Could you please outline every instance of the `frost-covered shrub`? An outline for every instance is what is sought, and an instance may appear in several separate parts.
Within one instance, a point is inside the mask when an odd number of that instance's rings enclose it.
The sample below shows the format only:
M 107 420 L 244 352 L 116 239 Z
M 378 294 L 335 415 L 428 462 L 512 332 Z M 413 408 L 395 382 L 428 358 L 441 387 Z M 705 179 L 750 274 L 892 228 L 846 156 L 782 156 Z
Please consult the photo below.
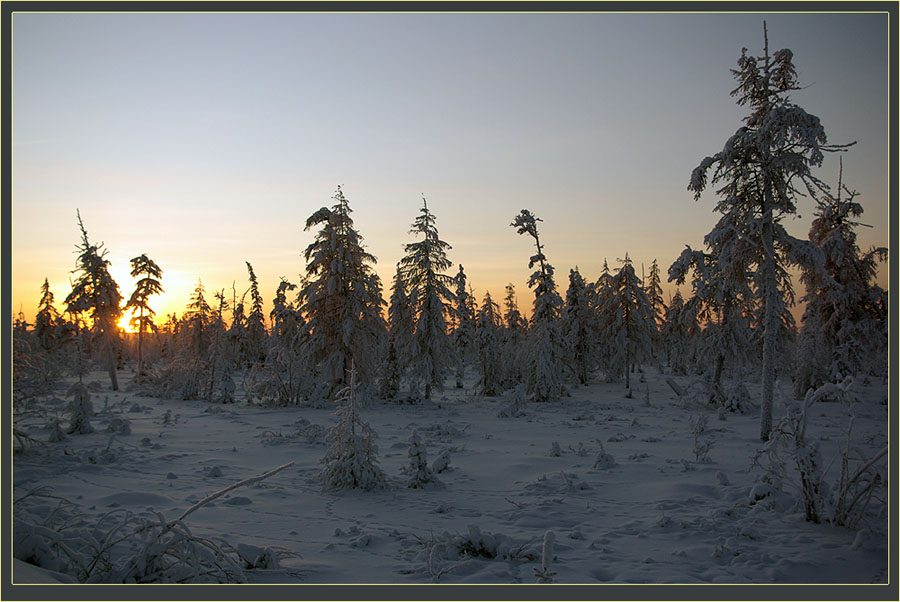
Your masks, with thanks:
M 709 462 L 708 454 L 714 443 L 714 441 L 708 433 L 708 429 L 709 415 L 694 415 L 689 418 L 689 425 L 694 441 L 693 451 L 696 462 L 703 463 Z
M 351 376 L 351 385 L 341 392 L 338 400 L 340 404 L 335 413 L 339 422 L 329 429 L 327 436 L 328 448 L 325 456 L 321 462 L 325 465 L 319 477 L 327 489 L 359 488 L 367 491 L 386 486 L 386 478 L 377 461 L 376 433 L 369 425 L 360 419 L 356 405 L 354 381 Z
M 409 476 L 407 483 L 407 487 L 412 488 L 423 488 L 430 484 L 434 484 L 439 483 L 432 469 L 427 466 L 427 453 L 426 448 L 415 430 L 414 430 L 409 439 L 410 445 L 408 452 L 409 462 L 407 469 Z
M 526 399 L 525 385 L 520 383 L 514 388 L 511 402 L 505 407 L 500 410 L 497 415 L 502 418 L 513 418 L 525 416 L 524 406 Z
M 786 415 L 775 430 L 776 435 L 766 445 L 754 461 L 761 465 L 765 460 L 766 480 L 774 486 L 793 490 L 798 502 L 803 508 L 806 520 L 816 523 L 824 522 L 854 528 L 874 512 L 886 509 L 887 470 L 887 445 L 870 457 L 863 457 L 851 437 L 854 418 L 852 408 L 854 401 L 850 392 L 854 380 L 848 376 L 841 384 L 829 383 L 808 392 L 802 403 L 788 403 Z M 807 436 L 807 419 L 812 405 L 827 398 L 836 398 L 847 405 L 850 415 L 843 442 L 835 459 L 827 463 L 822 457 L 817 440 Z M 830 481 L 827 474 L 828 466 L 839 464 L 839 473 L 835 481 Z
M 553 544 L 555 540 L 555 535 L 553 531 L 548 530 L 544 534 L 541 559 L 541 569 L 534 567 L 534 573 L 537 578 L 537 583 L 553 583 L 553 577 L 558 573 L 549 570 L 554 557 L 553 550 Z
M 56 418 L 54 418 L 48 421 L 47 427 L 50 432 L 48 438 L 48 442 L 59 442 L 64 441 L 68 438 L 62 427 L 60 420 Z
M 90 422 L 93 412 L 93 405 L 90 400 L 90 393 L 85 385 L 79 382 L 71 386 L 67 394 L 72 397 L 72 401 L 68 405 L 66 409 L 70 412 L 71 416 L 70 425 L 67 432 L 71 434 L 75 433 L 82 434 L 90 433 L 94 430 Z
M 432 464 L 432 468 L 435 473 L 441 473 L 447 471 L 450 467 L 450 456 L 448 450 L 443 450 L 438 456 L 436 460 Z
M 597 440 L 600 450 L 596 458 L 592 467 L 595 469 L 608 469 L 617 465 L 613 456 L 605 451 L 602 443 L 599 439 Z

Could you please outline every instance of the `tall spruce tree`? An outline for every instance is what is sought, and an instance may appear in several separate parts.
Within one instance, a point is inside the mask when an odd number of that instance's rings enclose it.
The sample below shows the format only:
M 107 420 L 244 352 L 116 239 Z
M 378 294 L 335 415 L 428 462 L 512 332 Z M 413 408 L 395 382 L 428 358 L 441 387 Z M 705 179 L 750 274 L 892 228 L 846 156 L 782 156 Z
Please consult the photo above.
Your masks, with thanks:
M 455 298 L 449 287 L 453 284 L 454 278 L 443 273 L 452 266 L 445 253 L 452 247 L 440 239 L 435 223 L 435 216 L 429 211 L 426 200 L 423 195 L 423 206 L 418 217 L 413 222 L 410 233 L 423 236 L 421 240 L 405 245 L 405 255 L 400 261 L 404 279 L 411 292 L 415 294 L 416 302 L 413 307 L 416 325 L 414 338 L 417 352 L 411 366 L 411 375 L 425 387 L 425 398 L 429 399 L 433 388 L 442 389 L 445 378 L 456 363 L 456 356 L 447 328 L 447 318 Z
M 162 277 L 162 271 L 157 264 L 146 255 L 143 254 L 130 260 L 131 268 L 131 277 L 136 278 L 143 277 L 138 280 L 136 287 L 125 306 L 125 310 L 137 310 L 138 314 L 132 317 L 130 321 L 131 326 L 137 328 L 138 334 L 138 367 L 136 379 L 139 383 L 144 377 L 143 336 L 145 331 L 150 330 L 155 332 L 157 328 L 153 319 L 155 312 L 149 304 L 150 296 L 162 293 L 163 289 L 158 279 Z
M 455 302 L 453 311 L 455 326 L 452 336 L 457 356 L 457 369 L 456 373 L 457 387 L 461 387 L 466 364 L 471 360 L 474 344 L 474 313 L 472 309 L 473 300 L 467 289 L 467 278 L 461 263 L 455 279 Z
M 402 380 L 408 366 L 414 357 L 413 348 L 414 321 L 410 299 L 407 293 L 402 271 L 398 263 L 392 287 L 392 292 L 388 309 L 388 333 L 387 352 L 381 383 L 380 394 L 382 398 L 387 399 L 394 397 L 399 392 Z
M 93 323 L 93 332 L 100 340 L 106 356 L 106 364 L 113 390 L 118 390 L 118 381 L 116 371 L 115 347 L 118 343 L 118 328 L 117 323 L 121 314 L 121 297 L 118 286 L 109 273 L 110 262 L 105 258 L 108 253 L 104 248 L 102 242 L 98 245 L 90 243 L 79 212 L 75 211 L 81 235 L 81 243 L 78 247 L 79 255 L 76 261 L 76 269 L 72 271 L 78 274 L 72 290 L 65 300 L 69 312 L 77 314 L 87 312 Z
M 817 388 L 828 382 L 840 382 L 845 376 L 873 368 L 874 360 L 886 346 L 885 313 L 880 301 L 883 292 L 874 282 L 877 272 L 877 262 L 887 260 L 888 248 L 874 247 L 864 252 L 858 246 L 855 228 L 861 225 L 857 220 L 863 213 L 863 206 L 855 199 L 859 194 L 843 184 L 842 162 L 836 192 L 826 192 L 817 199 L 816 217 L 810 226 L 809 239 L 821 249 L 825 257 L 824 273 L 813 266 L 802 266 L 801 279 L 806 286 L 806 293 L 802 300 L 806 303 L 798 350 L 793 393 L 801 400 L 808 390 Z
M 588 374 L 594 359 L 596 335 L 594 314 L 589 305 L 588 291 L 584 280 L 577 267 L 570 271 L 563 318 L 562 329 L 566 344 L 568 364 L 577 381 L 582 385 L 586 385 L 588 381 Z
M 557 399 L 565 393 L 561 378 L 561 371 L 565 345 L 559 329 L 559 320 L 563 302 L 556 290 L 553 267 L 547 262 L 539 237 L 537 222 L 542 220 L 523 208 L 510 225 L 517 229 L 518 234 L 527 234 L 533 239 L 536 247 L 536 254 L 531 257 L 529 263 L 530 270 L 537 264 L 539 268 L 529 276 L 528 286 L 534 290 L 535 298 L 532 315 L 526 338 L 526 353 L 524 364 L 526 392 L 536 401 L 542 402 Z
M 476 316 L 475 340 L 476 366 L 479 374 L 478 389 L 481 395 L 494 396 L 501 394 L 504 374 L 503 369 L 503 340 L 501 334 L 501 321 L 499 307 L 492 299 L 487 291 Z
M 763 357 L 760 438 L 767 441 L 771 433 L 778 337 L 789 292 L 784 287 L 788 267 L 800 261 L 800 254 L 811 254 L 802 242 L 788 235 L 781 223 L 782 218 L 796 213 L 794 199 L 801 184 L 809 190 L 817 184 L 810 168 L 821 165 L 824 151 L 839 150 L 844 147 L 828 145 L 825 131 L 818 118 L 791 102 L 789 94 L 800 89 L 791 50 L 783 49 L 770 54 L 766 27 L 764 22 L 764 43 L 762 56 L 751 56 L 744 48 L 733 74 L 739 85 L 732 92 L 740 106 L 748 106 L 750 110 L 741 127 L 726 142 L 723 150 L 705 159 L 693 170 L 688 188 L 698 200 L 707 185 L 707 173 L 713 168 L 711 184 L 723 184 L 717 191 L 720 197 L 715 209 L 727 220 L 727 227 L 737 229 L 741 236 L 753 241 L 753 252 L 746 255 L 746 264 L 753 267 L 755 280 L 762 302 Z
M 49 281 L 45 276 L 45 280 L 41 288 L 41 298 L 39 302 L 38 311 L 35 318 L 34 333 L 41 347 L 45 350 L 51 350 L 56 346 L 58 339 L 58 335 L 61 323 L 61 317 L 54 305 L 54 295 L 50 290 Z
M 612 356 L 609 368 L 618 378 L 624 375 L 626 388 L 630 389 L 630 373 L 633 365 L 647 359 L 650 355 L 655 328 L 652 316 L 652 307 L 641 282 L 634 270 L 632 262 L 626 252 L 625 258 L 621 260 L 622 266 L 609 280 L 609 291 L 605 308 L 604 336 L 610 341 L 615 352 Z
M 308 282 L 300 294 L 302 312 L 307 322 L 308 337 L 305 344 L 305 353 L 316 367 L 321 389 L 317 395 L 321 398 L 331 398 L 337 390 L 349 386 L 348 377 L 352 364 L 360 381 L 359 399 L 364 399 L 380 364 L 386 330 L 382 310 L 385 303 L 382 297 L 380 280 L 371 267 L 378 260 L 364 249 L 362 237 L 354 227 L 348 200 L 339 185 L 333 198 L 335 204 L 330 208 L 322 207 L 308 218 L 305 229 L 320 228 L 314 240 L 304 252 Z
M 259 291 L 258 281 L 250 262 L 246 262 L 250 284 L 248 291 L 251 299 L 251 308 L 246 320 L 246 347 L 244 351 L 245 361 L 250 365 L 263 363 L 265 359 L 266 331 L 262 297 Z

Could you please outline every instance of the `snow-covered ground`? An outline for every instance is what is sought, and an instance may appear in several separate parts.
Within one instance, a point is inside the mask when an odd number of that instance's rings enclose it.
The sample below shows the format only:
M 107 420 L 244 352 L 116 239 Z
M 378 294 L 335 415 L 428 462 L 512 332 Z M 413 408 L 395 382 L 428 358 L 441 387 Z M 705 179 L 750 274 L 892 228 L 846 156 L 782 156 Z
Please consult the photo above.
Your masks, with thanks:
M 498 417 L 511 398 L 486 399 L 474 396 L 469 388 L 449 388 L 419 405 L 376 403 L 361 408 L 361 417 L 377 431 L 380 465 L 392 480 L 389 489 L 370 491 L 324 491 L 317 479 L 326 448 L 324 430 L 335 422 L 333 408 L 263 408 L 240 403 L 224 405 L 143 397 L 130 387 L 130 373 L 120 372 L 124 390 L 112 393 L 103 373 L 90 374 L 95 431 L 50 444 L 46 418 L 58 411 L 66 425 L 63 396 L 48 396 L 16 425 L 38 441 L 13 457 L 16 518 L 70 530 L 129 512 L 153 520 L 176 518 L 202 498 L 233 483 L 291 462 L 295 464 L 256 484 L 237 488 L 191 513 L 184 521 L 193 535 L 218 538 L 243 551 L 270 548 L 277 560 L 244 572 L 255 583 L 535 583 L 546 530 L 556 535 L 549 568 L 554 583 L 886 583 L 887 579 L 887 518 L 885 514 L 856 529 L 808 523 L 790 493 L 773 492 L 759 500 L 762 469 L 751 462 L 760 447 L 757 414 L 720 413 L 678 397 L 655 369 L 646 369 L 645 382 L 636 382 L 634 398 L 626 398 L 622 383 L 599 383 L 571 389 L 571 396 L 557 402 L 525 404 L 524 417 Z M 855 383 L 854 442 L 869 457 L 887 444 L 887 387 L 883 379 Z M 835 456 L 847 422 L 847 407 L 834 401 L 814 405 L 806 437 L 819 442 L 826 463 Z M 450 467 L 437 474 L 440 484 L 423 489 L 406 488 L 409 438 L 415 428 L 426 446 L 429 464 L 447 451 Z M 66 579 L 17 561 L 15 582 Z M 690 425 L 705 415 L 709 421 L 696 442 Z M 706 461 L 698 461 L 697 444 L 708 443 Z M 130 434 L 109 431 L 126 418 Z M 783 399 L 788 399 L 789 384 L 780 384 Z M 601 445 L 609 457 L 597 463 Z M 674 379 L 690 391 L 688 378 Z M 778 403 L 776 421 L 785 411 Z

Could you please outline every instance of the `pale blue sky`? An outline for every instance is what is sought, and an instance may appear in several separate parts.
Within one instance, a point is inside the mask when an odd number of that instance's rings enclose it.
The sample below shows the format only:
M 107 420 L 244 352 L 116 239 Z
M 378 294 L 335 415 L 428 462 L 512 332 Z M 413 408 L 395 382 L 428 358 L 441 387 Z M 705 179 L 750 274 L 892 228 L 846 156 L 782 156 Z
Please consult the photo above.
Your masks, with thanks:
M 768 22 L 771 49 L 791 48 L 805 89 L 795 94 L 796 102 L 821 118 L 832 142 L 859 141 L 844 159 L 845 182 L 862 193 L 865 221 L 876 227 L 860 232 L 863 244 L 888 244 L 887 14 L 14 14 L 13 20 L 13 297 L 14 309 L 33 315 L 45 275 L 61 303 L 66 294 L 78 236 L 74 210 L 79 207 L 91 238 L 105 242 L 124 296 L 132 291 L 127 259 L 145 252 L 162 266 L 168 295 L 161 310 L 181 312 L 198 277 L 211 289 L 246 287 L 245 261 L 252 262 L 268 301 L 282 275 L 295 282 L 305 266 L 301 254 L 314 235 L 302 229 L 307 217 L 330 200 L 340 183 L 387 289 L 425 192 L 452 261 L 464 264 L 479 301 L 487 288 L 499 299 L 507 282 L 514 282 L 526 310 L 532 297 L 526 286 L 531 246 L 508 225 L 522 207 L 544 219 L 540 232 L 562 292 L 573 265 L 593 281 L 605 257 L 614 268 L 627 251 L 639 266 L 657 258 L 664 272 L 686 243 L 698 247 L 716 220 L 711 193 L 695 203 L 686 188 L 690 172 L 706 156 L 719 151 L 745 114 L 729 95 L 741 46 L 761 54 L 763 18 Z M 811 204 L 800 202 L 802 217 L 788 224 L 794 235 L 805 237 L 812 217 Z M 830 157 L 819 175 L 834 183 L 837 158 Z

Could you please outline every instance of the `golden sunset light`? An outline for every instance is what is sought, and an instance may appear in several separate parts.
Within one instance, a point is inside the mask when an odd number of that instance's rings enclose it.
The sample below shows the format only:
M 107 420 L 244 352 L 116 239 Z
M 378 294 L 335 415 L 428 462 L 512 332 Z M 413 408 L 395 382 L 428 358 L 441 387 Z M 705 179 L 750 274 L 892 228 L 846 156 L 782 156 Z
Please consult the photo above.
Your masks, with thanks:
M 560 584 L 560 598 L 608 599 L 612 583 L 630 598 L 692 597 L 701 584 L 731 600 L 755 596 L 727 588 L 766 584 L 786 599 L 820 599 L 824 587 L 840 584 L 849 599 L 897 599 L 897 567 L 889 554 L 896 531 L 897 427 L 895 250 L 898 26 L 898 2 L 811 2 L 720 5 L 677 2 L 381 3 L 237 3 L 97 5 L 3 2 L 9 178 L 4 179 L 4 297 L 10 322 L 8 482 L 12 484 L 11 585 L 54 584 L 122 584 L 144 596 L 145 584 L 246 584 L 253 600 L 271 596 L 260 585 L 329 587 L 328 597 L 344 599 L 400 584 L 424 601 L 442 584 L 465 585 L 493 600 L 541 597 L 520 587 Z

